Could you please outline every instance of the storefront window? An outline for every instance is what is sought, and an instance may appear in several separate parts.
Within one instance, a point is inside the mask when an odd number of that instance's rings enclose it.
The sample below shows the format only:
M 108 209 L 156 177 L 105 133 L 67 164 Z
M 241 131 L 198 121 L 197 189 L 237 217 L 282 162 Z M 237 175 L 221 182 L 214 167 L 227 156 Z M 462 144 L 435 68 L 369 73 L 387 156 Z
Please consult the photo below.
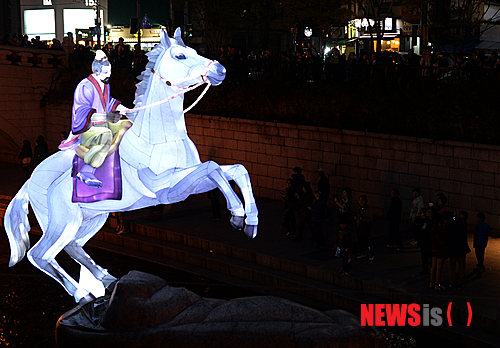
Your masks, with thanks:
M 393 38 L 387 39 L 387 38 L 382 40 L 381 45 L 381 51 L 390 51 L 399 52 L 400 50 L 400 39 L 398 38 Z M 378 51 L 377 47 L 377 43 L 374 39 L 373 43 L 375 51 Z
M 63 9 L 64 25 L 64 33 L 72 32 L 74 37 L 76 38 L 76 28 L 90 28 L 95 27 L 96 12 L 91 9 Z M 102 19 L 104 16 L 102 9 L 100 15 Z M 102 31 L 101 39 L 105 35 Z
M 24 10 L 24 33 L 27 34 L 30 39 L 36 36 L 40 36 L 41 41 L 48 40 L 52 40 L 55 36 L 55 14 L 54 9 L 40 9 L 36 10 Z

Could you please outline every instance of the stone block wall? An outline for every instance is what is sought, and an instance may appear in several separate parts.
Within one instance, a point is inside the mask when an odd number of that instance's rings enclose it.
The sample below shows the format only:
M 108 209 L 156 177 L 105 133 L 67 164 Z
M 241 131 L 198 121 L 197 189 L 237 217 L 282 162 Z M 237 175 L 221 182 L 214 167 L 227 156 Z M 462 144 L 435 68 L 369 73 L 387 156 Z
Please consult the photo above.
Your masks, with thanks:
M 404 206 L 404 218 L 409 215 L 413 189 L 419 186 L 425 203 L 435 201 L 436 193 L 443 192 L 448 198 L 448 208 L 453 211 L 465 210 L 469 212 L 469 223 L 474 223 L 476 213 L 481 212 L 486 214 L 488 223 L 496 228 L 500 227 L 500 146 L 495 146 L 449 141 L 434 141 L 430 139 L 313 127 L 196 115 L 190 114 L 186 118 L 189 135 L 197 146 L 203 161 L 212 160 L 222 164 L 242 163 L 250 173 L 255 195 L 275 199 L 281 199 L 280 192 L 284 190 L 286 180 L 291 176 L 293 166 L 303 167 L 305 177 L 315 188 L 318 179 L 317 168 L 323 168 L 328 176 L 333 194 L 340 194 L 344 186 L 353 189 L 353 199 L 356 203 L 360 194 L 366 194 L 375 216 L 384 216 L 390 203 L 390 190 L 398 187 Z
M 50 87 L 54 69 L 47 69 L 9 65 L 0 65 L 0 160 L 15 163 L 19 162 L 18 155 L 22 146 L 23 140 L 28 139 L 34 149 L 36 138 L 40 135 L 44 136 L 49 145 L 49 150 L 55 151 L 57 147 L 57 142 L 61 130 L 58 124 L 57 137 L 53 136 L 52 124 L 45 116 L 52 110 L 39 108 L 42 96 Z M 66 118 L 71 126 L 71 107 L 68 113 L 59 111 L 54 113 Z

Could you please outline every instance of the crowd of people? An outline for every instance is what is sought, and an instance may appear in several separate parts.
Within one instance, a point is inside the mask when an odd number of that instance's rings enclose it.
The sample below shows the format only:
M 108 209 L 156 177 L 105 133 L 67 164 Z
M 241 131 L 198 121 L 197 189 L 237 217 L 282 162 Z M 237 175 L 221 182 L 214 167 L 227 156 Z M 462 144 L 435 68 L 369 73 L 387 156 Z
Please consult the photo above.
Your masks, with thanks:
M 324 81 L 331 82 L 354 83 L 394 84 L 401 87 L 410 88 L 423 84 L 427 85 L 431 83 L 439 84 L 460 81 L 478 82 L 484 79 L 498 78 L 500 63 L 498 59 L 498 52 L 494 51 L 488 56 L 483 50 L 477 52 L 473 49 L 467 53 L 455 54 L 453 58 L 444 55 L 439 49 L 425 48 L 420 56 L 411 49 L 404 53 L 391 51 L 375 52 L 367 52 L 362 50 L 357 54 L 352 51 L 345 55 L 340 52 L 338 48 L 331 49 L 324 57 L 312 48 L 307 48 L 302 50 L 274 53 L 268 48 L 257 53 L 253 51 L 246 55 L 244 51 L 228 44 L 227 48 L 221 45 L 218 54 L 211 58 L 217 60 L 227 67 L 229 77 L 235 78 L 249 78 L 261 76 L 278 75 L 295 81 L 308 82 L 317 82 Z
M 227 69 L 227 80 L 231 81 L 262 76 L 281 76 L 297 82 L 317 82 L 324 81 L 331 82 L 354 83 L 391 84 L 406 88 L 411 88 L 419 85 L 432 83 L 439 84 L 460 81 L 478 82 L 485 79 L 498 79 L 500 66 L 498 52 L 494 51 L 488 56 L 484 51 L 471 51 L 446 57 L 439 49 L 425 48 L 420 56 L 411 49 L 407 52 L 384 51 L 380 52 L 367 52 L 362 50 L 358 53 L 351 51 L 343 55 L 336 46 L 323 56 L 312 47 L 301 49 L 278 52 L 274 52 L 269 48 L 247 53 L 233 45 L 220 46 L 218 52 L 212 53 L 207 51 L 204 55 L 208 58 L 218 60 Z M 98 49 L 87 40 L 84 45 L 75 44 L 72 33 L 68 32 L 62 43 L 56 38 L 50 41 L 42 41 L 39 36 L 30 39 L 27 35 L 14 35 L 0 38 L 0 45 L 56 50 L 65 52 L 68 60 L 78 65 L 85 58 L 92 59 L 90 50 Z M 145 53 L 136 43 L 132 49 L 121 37 L 116 45 L 109 42 L 102 48 L 117 69 L 123 68 L 138 72 L 144 70 L 147 60 Z
M 72 32 L 68 32 L 64 38 L 62 43 L 56 38 L 49 41 L 42 41 L 39 36 L 29 39 L 28 35 L 17 35 L 0 37 L 0 45 L 29 48 L 42 49 L 46 49 L 54 51 L 64 52 L 66 57 L 65 62 L 71 65 L 84 65 L 92 61 L 95 54 L 91 51 L 100 49 L 89 40 L 84 40 L 85 44 L 75 43 Z M 130 45 L 124 43 L 124 39 L 120 37 L 118 43 L 114 44 L 109 42 L 101 49 L 105 52 L 115 68 L 120 69 L 126 69 L 135 72 L 140 72 L 144 70 L 147 63 L 146 52 L 140 48 L 139 44 L 135 44 L 132 51 Z
M 319 179 L 317 184 L 318 190 L 313 192 L 310 183 L 306 181 L 300 167 L 295 167 L 291 176 L 286 183 L 286 188 L 282 195 L 285 212 L 283 225 L 286 230 L 285 238 L 292 238 L 299 243 L 303 240 L 304 228 L 308 227 L 318 249 L 328 250 L 333 247 L 332 253 L 343 259 L 341 275 L 351 275 L 355 235 L 357 240 L 359 253 L 356 258 L 375 261 L 375 252 L 370 240 L 371 236 L 373 219 L 367 196 L 363 194 L 359 195 L 357 208 L 353 208 L 352 190 L 348 187 L 344 188 L 340 196 L 331 195 L 328 180 L 322 168 L 318 170 Z M 461 211 L 455 214 L 447 209 L 447 197 L 442 193 L 438 193 L 434 202 L 424 204 L 420 188 L 414 188 L 410 212 L 408 216 L 413 228 L 413 240 L 411 244 L 420 249 L 422 268 L 419 275 L 430 275 L 429 287 L 436 290 L 444 290 L 442 273 L 445 262 L 449 258 L 449 287 L 463 288 L 465 281 L 466 255 L 471 252 L 467 236 L 469 225 L 468 211 Z M 387 247 L 403 253 L 405 249 L 400 232 L 400 226 L 404 212 L 398 189 L 394 188 L 391 192 L 391 201 L 386 213 L 387 225 Z M 492 229 L 485 221 L 487 217 L 479 212 L 476 216 L 473 246 L 477 261 L 476 270 L 481 273 L 486 270 L 484 262 L 488 236 Z M 322 224 L 327 219 L 334 219 L 336 214 L 335 231 L 322 231 Z M 328 246 L 324 233 L 334 233 L 335 245 Z M 335 209 L 329 209 L 329 199 Z M 296 215 L 300 221 L 297 225 Z

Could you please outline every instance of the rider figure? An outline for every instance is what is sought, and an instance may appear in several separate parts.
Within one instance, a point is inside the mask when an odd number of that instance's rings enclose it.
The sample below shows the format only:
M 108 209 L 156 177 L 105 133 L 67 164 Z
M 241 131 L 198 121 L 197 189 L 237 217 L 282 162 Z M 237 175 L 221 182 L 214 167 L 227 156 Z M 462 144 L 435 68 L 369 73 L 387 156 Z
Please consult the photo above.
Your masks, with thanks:
M 85 164 L 77 175 L 77 178 L 87 185 L 93 187 L 102 187 L 102 182 L 94 176 L 95 171 L 105 160 L 111 145 L 113 139 L 113 135 L 118 131 L 121 117 L 127 109 L 117 100 L 110 96 L 109 79 L 111 72 L 111 65 L 103 51 L 98 50 L 92 65 L 92 74 L 80 82 L 75 90 L 73 107 L 72 112 L 72 134 L 81 134 L 81 145 L 90 149 L 84 156 Z

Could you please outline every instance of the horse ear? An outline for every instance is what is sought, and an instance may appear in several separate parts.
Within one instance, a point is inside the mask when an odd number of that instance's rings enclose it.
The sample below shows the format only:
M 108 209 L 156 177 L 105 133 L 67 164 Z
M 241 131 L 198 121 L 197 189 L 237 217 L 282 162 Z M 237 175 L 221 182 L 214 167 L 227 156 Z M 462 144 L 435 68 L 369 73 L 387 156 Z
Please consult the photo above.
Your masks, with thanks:
M 179 26 L 175 31 L 174 36 L 174 38 L 180 46 L 186 47 L 186 46 L 183 41 L 181 35 L 181 30 Z
M 168 36 L 165 30 L 161 30 L 161 35 L 160 33 L 161 38 L 161 42 L 163 46 L 167 49 L 171 46 L 170 38 Z

